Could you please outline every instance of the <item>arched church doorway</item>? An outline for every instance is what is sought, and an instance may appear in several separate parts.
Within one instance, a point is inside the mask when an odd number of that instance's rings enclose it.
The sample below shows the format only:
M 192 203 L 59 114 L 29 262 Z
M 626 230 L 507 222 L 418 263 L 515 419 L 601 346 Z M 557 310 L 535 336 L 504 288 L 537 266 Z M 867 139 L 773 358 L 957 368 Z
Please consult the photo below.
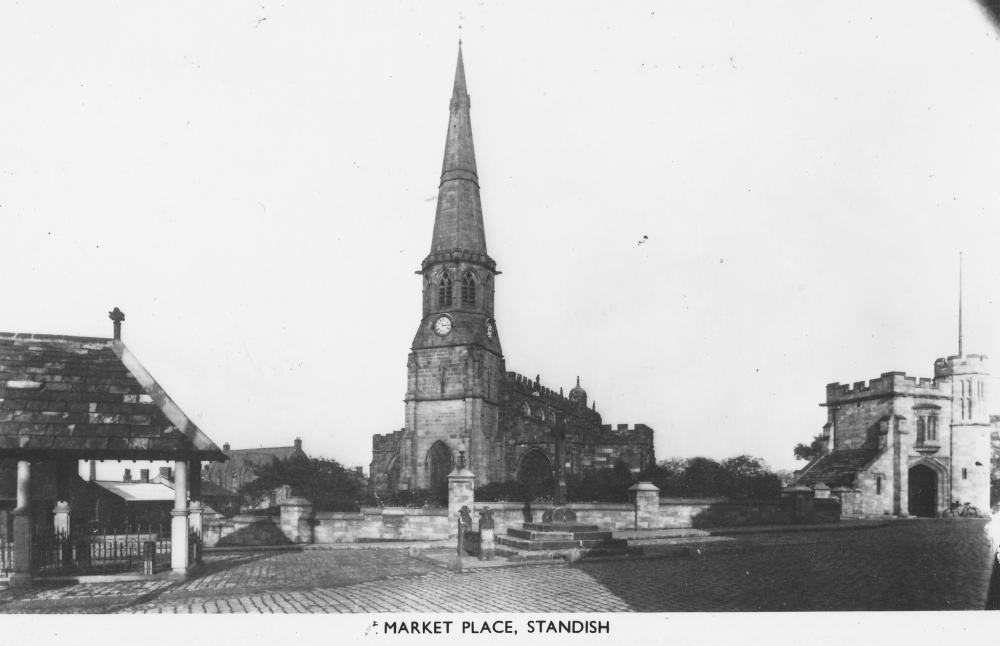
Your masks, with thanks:
M 447 501 L 448 489 L 448 476 L 453 467 L 451 450 L 441 441 L 437 441 L 432 445 L 427 454 L 426 462 L 428 477 L 428 488 L 434 497 Z
M 518 467 L 516 475 L 517 480 L 524 488 L 529 501 L 551 495 L 554 490 L 554 482 L 553 469 L 550 461 L 546 454 L 540 449 L 530 449 L 522 458 Z
M 937 501 L 938 479 L 937 473 L 928 466 L 919 464 L 909 469 L 908 482 L 908 514 L 923 517 L 935 517 L 937 513 Z

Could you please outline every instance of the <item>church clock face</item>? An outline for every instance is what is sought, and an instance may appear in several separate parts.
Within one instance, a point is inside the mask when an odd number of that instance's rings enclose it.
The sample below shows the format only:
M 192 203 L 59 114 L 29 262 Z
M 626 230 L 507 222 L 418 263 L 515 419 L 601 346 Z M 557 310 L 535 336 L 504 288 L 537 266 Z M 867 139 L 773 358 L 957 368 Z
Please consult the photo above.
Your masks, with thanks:
M 433 323 L 433 329 L 436 334 L 443 337 L 450 333 L 452 326 L 452 320 L 447 316 L 441 316 Z
M 495 330 L 493 321 L 486 321 L 486 334 L 487 338 L 492 340 L 495 335 Z

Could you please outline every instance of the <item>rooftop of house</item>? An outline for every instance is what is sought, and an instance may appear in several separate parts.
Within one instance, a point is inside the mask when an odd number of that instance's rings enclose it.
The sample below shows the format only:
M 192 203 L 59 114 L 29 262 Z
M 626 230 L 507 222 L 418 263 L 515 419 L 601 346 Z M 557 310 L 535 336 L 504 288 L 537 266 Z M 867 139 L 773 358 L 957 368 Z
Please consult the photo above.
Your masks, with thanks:
M 226 456 L 180 409 L 119 339 L 0 332 L 0 449 L 6 457 L 31 458 L 173 460 L 182 459 L 225 460 Z
M 307 456 L 302 449 L 301 439 L 296 438 L 292 446 L 266 447 L 239 449 L 231 449 L 229 443 L 223 444 L 223 450 L 230 459 L 230 463 L 236 469 L 241 462 L 259 466 L 268 463 L 272 460 L 286 460 L 296 455 Z

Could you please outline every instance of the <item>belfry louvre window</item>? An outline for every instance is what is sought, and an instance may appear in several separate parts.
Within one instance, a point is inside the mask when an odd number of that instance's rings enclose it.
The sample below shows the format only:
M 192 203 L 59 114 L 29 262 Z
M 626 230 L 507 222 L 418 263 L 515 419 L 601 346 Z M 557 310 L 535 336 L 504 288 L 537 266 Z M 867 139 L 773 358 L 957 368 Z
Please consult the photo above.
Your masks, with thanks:
M 461 285 L 461 306 L 475 306 L 476 300 L 476 280 L 474 274 L 470 271 L 466 271 L 463 275 Z
M 438 307 L 451 307 L 452 303 L 452 282 L 451 278 L 447 273 L 443 273 L 438 285 Z

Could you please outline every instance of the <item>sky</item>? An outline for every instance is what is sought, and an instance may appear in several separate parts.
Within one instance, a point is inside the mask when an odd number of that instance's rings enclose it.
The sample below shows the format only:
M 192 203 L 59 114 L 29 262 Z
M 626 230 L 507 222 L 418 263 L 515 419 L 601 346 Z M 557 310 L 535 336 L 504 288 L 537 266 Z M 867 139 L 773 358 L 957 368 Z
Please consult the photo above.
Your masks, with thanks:
M 241 448 L 288 445 L 299 436 L 308 453 L 368 468 L 372 435 L 403 427 L 407 352 L 421 315 L 419 264 L 429 250 L 459 32 L 461 28 L 489 253 L 499 264 L 495 314 L 508 368 L 568 390 L 578 376 L 606 422 L 653 426 L 657 458 L 754 454 L 780 470 L 796 467 L 791 448 L 821 431 L 826 383 L 868 380 L 892 369 L 930 378 L 934 359 L 957 352 L 958 257 L 963 252 L 965 349 L 998 357 L 1000 165 L 1000 37 L 976 3 L 907 2 L 722 2 L 162 3 L 12 3 L 0 23 L 0 275 L 4 289 L 0 331 L 110 337 L 109 309 L 125 311 L 124 341 L 178 404 L 216 443 Z

